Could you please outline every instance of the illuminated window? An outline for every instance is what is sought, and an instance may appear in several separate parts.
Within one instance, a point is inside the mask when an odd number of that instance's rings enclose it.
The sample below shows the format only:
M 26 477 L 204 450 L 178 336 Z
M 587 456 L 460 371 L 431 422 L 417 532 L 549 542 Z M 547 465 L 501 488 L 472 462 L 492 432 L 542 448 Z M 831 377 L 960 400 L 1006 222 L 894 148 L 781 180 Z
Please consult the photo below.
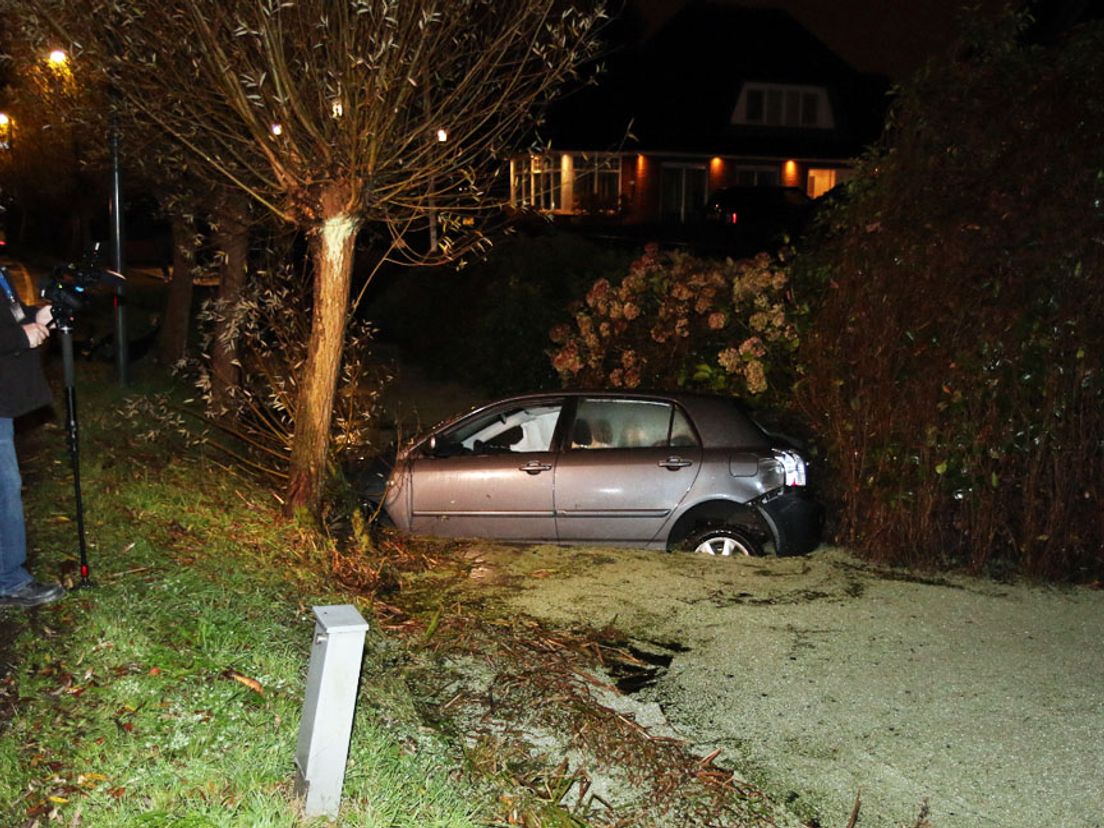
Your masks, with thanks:
M 513 186 L 513 198 L 517 206 L 534 208 L 538 210 L 551 211 L 559 209 L 561 202 L 561 186 L 562 180 L 560 164 L 557 158 L 550 156 L 534 156 L 527 157 L 525 162 L 516 165 Z
M 806 192 L 811 198 L 818 198 L 836 186 L 843 183 L 852 177 L 852 171 L 847 169 L 813 168 L 809 168 L 808 173 Z
M 621 209 L 621 157 L 612 153 L 542 155 L 534 155 L 511 163 L 512 178 L 511 201 L 514 205 L 550 212 L 614 213 Z
M 615 213 L 620 207 L 621 183 L 621 163 L 620 156 L 613 154 L 581 154 L 574 156 L 574 208 L 575 212 L 600 213 Z

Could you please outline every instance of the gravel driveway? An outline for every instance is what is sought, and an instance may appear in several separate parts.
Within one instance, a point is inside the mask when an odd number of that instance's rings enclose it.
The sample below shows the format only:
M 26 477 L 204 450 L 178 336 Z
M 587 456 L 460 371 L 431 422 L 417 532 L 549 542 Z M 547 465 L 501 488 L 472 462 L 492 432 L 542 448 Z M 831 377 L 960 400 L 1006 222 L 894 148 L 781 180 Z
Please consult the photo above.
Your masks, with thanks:
M 845 826 L 857 793 L 862 792 L 860 828 L 914 825 L 925 801 L 935 828 L 1104 826 L 1104 591 L 1003 584 L 957 577 L 929 578 L 870 567 L 834 549 L 797 559 L 719 559 L 628 550 L 494 547 L 485 551 L 486 564 L 511 575 L 501 597 L 522 612 L 555 624 L 615 625 L 647 649 L 666 651 L 675 657 L 654 683 L 632 694 L 637 702 L 661 708 L 670 726 L 704 751 L 722 747 L 721 761 L 758 784 L 803 819 L 825 826 Z

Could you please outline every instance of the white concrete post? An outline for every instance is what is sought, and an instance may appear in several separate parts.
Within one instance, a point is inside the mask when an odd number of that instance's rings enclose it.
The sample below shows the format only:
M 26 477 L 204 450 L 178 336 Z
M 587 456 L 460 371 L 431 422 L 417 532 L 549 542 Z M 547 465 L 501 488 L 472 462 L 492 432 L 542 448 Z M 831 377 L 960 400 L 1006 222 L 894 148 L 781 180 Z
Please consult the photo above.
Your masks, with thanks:
M 323 815 L 336 817 L 339 811 L 355 707 L 367 623 L 353 605 L 313 607 L 316 623 L 305 692 L 304 707 L 295 759 L 297 768 L 296 791 L 304 800 L 304 816 L 308 818 Z

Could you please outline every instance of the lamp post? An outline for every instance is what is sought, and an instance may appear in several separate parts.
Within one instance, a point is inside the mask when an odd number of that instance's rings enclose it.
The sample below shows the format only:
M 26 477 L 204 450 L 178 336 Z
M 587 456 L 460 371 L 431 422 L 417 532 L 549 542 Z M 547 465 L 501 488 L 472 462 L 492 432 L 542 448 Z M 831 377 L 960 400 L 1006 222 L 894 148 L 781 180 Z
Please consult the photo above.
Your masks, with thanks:
M 114 90 L 109 90 L 112 106 L 109 129 L 109 141 L 111 164 L 111 192 L 109 200 L 109 213 L 112 239 L 113 269 L 121 275 L 125 272 L 122 181 L 119 146 L 119 132 Z M 129 360 L 126 318 L 125 283 L 114 287 L 116 362 L 119 384 L 124 387 L 128 384 Z M 60 73 L 69 73 L 68 56 L 64 50 L 56 49 L 49 53 L 47 60 L 53 70 Z

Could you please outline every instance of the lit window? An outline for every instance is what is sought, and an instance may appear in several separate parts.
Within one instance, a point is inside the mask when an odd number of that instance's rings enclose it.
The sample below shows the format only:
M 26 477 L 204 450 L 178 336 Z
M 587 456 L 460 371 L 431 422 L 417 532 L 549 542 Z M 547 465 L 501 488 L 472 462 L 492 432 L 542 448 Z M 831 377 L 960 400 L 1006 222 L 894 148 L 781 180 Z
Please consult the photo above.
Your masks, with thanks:
M 551 156 L 529 156 L 525 164 L 518 165 L 519 171 L 514 182 L 514 191 L 520 205 L 540 210 L 550 211 L 558 209 L 560 205 L 560 196 L 561 176 L 560 165 Z
M 570 181 L 565 178 L 565 197 L 564 208 L 579 213 L 613 213 L 619 209 L 621 188 L 621 158 L 615 154 L 588 154 L 570 156 L 571 163 L 565 166 L 565 175 L 570 175 Z M 567 202 L 567 192 L 569 183 L 571 199 L 570 209 Z
M 838 185 L 843 183 L 851 178 L 853 174 L 852 170 L 844 169 L 818 168 L 809 168 L 806 192 L 811 198 L 818 198 Z

